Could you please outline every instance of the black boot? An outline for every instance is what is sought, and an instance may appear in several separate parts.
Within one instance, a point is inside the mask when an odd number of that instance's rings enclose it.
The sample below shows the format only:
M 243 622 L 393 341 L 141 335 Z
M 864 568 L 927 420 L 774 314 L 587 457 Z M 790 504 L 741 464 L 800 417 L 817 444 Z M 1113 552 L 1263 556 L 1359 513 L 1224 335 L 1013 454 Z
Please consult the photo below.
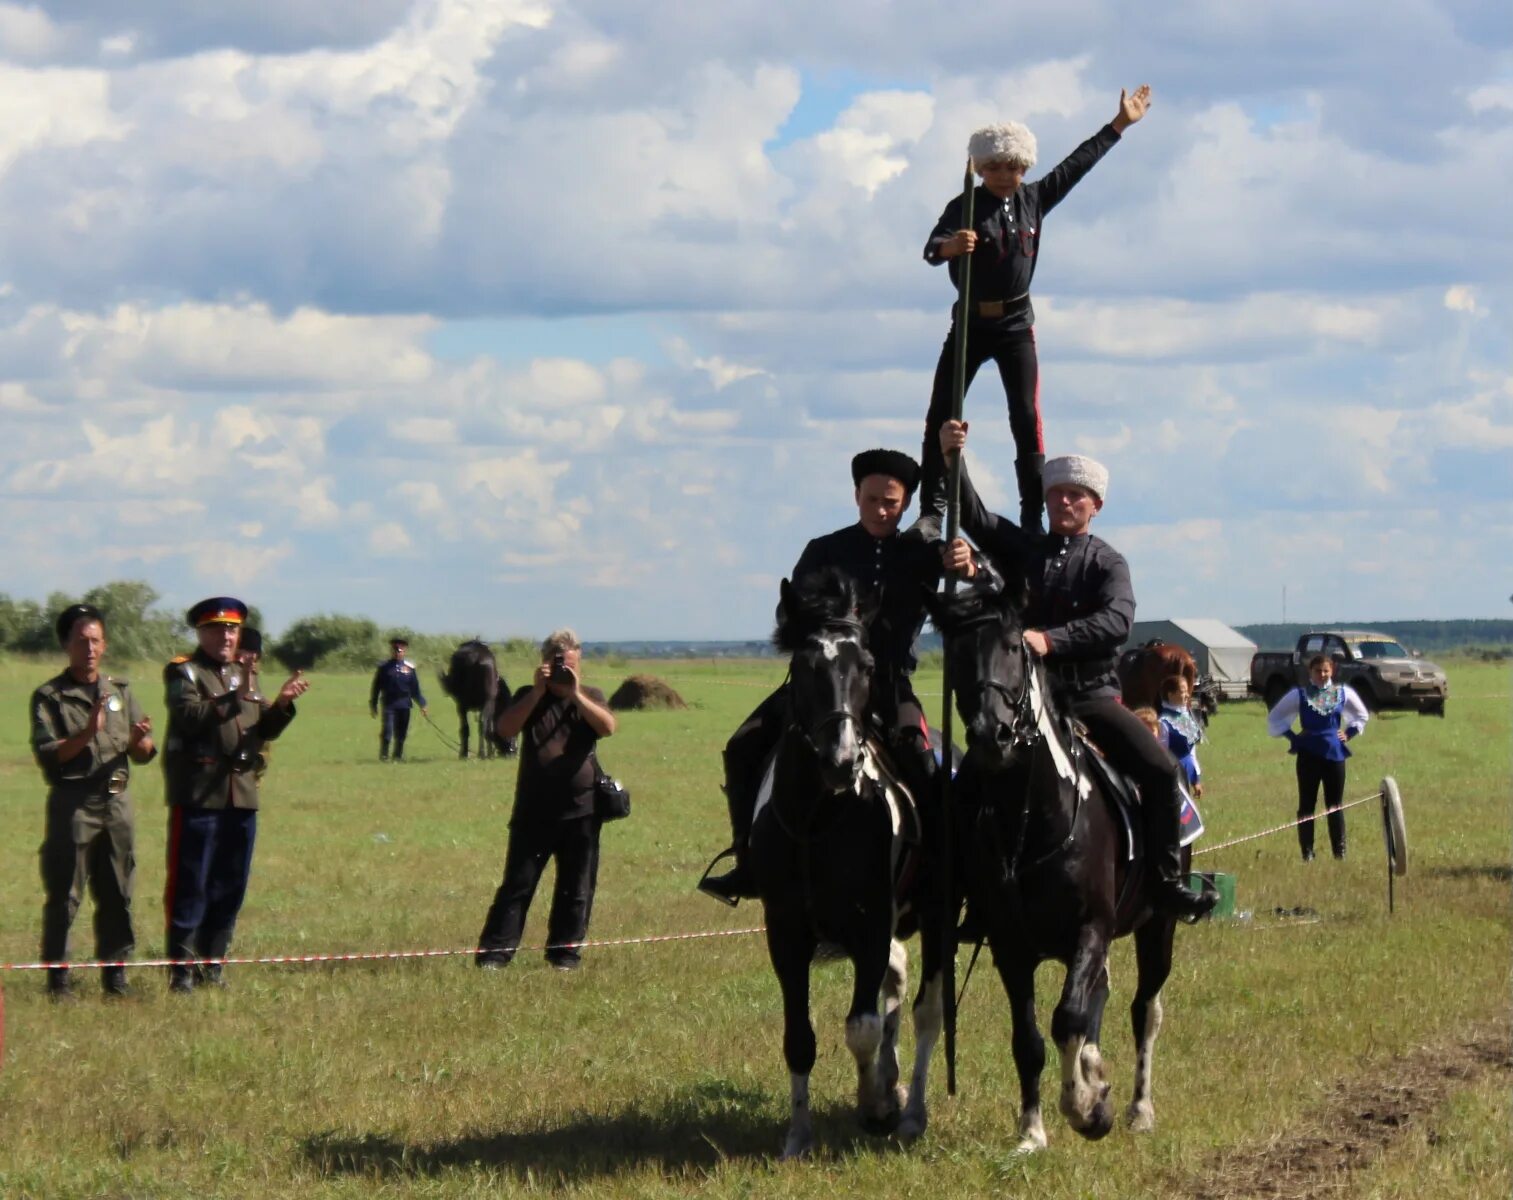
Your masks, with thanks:
M 47 971 L 47 994 L 49 999 L 55 1002 L 69 1002 L 77 998 L 73 990 L 68 967 L 50 967 Z
M 125 968 L 120 966 L 111 966 L 102 969 L 102 988 L 107 997 L 121 998 L 131 995 L 131 990 L 127 982 Z
M 1297 826 L 1297 832 L 1302 861 L 1307 862 L 1314 860 L 1314 845 L 1315 833 L 1313 820 L 1307 820 Z M 1300 820 L 1312 814 L 1299 812 L 1298 816 Z
M 933 454 L 931 448 L 932 439 L 927 437 L 922 455 L 921 482 L 918 492 L 919 514 L 914 522 L 906 531 L 906 536 L 928 542 L 936 541 L 944 537 L 948 504 L 947 488 L 948 482 L 946 465 L 937 439 L 933 439 Z
M 169 992 L 176 994 L 190 994 L 194 991 L 195 985 L 194 970 L 190 965 L 177 964 L 170 967 L 169 985 Z
M 1015 460 L 1015 468 L 1020 498 L 1020 529 L 1027 533 L 1041 534 L 1045 533 L 1042 475 L 1044 456 L 1039 453 Z
M 731 777 L 736 774 L 727 763 L 725 790 L 733 837 L 731 846 L 712 861 L 697 886 L 700 891 L 735 907 L 742 898 L 757 898 L 760 893 L 748 860 L 748 843 L 755 805 L 755 786 Z M 708 872 L 725 857 L 735 858 L 735 866 L 721 875 L 711 876 Z
M 390 741 L 386 739 L 381 739 L 380 754 L 380 762 L 388 761 L 389 757 Z
M 1328 829 L 1333 857 L 1337 860 L 1343 860 L 1346 855 L 1346 836 L 1344 812 L 1331 810 L 1327 815 Z
M 1189 922 L 1195 921 L 1211 912 L 1218 900 L 1218 894 L 1212 891 L 1196 892 L 1186 886 L 1180 843 L 1180 816 L 1182 799 L 1180 789 L 1173 786 L 1165 796 L 1158 795 L 1142 800 L 1146 813 L 1146 823 L 1148 840 L 1147 857 L 1154 869 L 1153 897 L 1158 907 Z

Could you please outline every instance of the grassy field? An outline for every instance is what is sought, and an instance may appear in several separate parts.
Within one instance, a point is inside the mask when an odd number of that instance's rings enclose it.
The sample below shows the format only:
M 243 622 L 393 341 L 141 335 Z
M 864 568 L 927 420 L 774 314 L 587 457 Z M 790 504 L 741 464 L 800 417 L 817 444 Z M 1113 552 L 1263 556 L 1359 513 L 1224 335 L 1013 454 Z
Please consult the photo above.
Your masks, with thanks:
M 848 972 L 834 965 L 817 971 L 814 1008 L 821 1053 L 813 1082 L 820 1150 L 811 1163 L 777 1164 L 788 1104 L 778 997 L 759 936 L 589 950 L 577 975 L 559 975 L 526 950 L 507 972 L 480 973 L 463 957 L 409 963 L 231 968 L 231 990 L 169 998 L 161 972 L 135 972 L 136 999 L 107 1005 L 90 978 L 79 1005 L 49 1005 L 38 973 L 3 972 L 7 1036 L 0 1079 L 0 1196 L 496 1196 L 548 1191 L 587 1196 L 765 1196 L 1033 1194 L 1046 1197 L 1317 1195 L 1435 1198 L 1509 1196 L 1509 678 L 1505 668 L 1452 661 L 1450 718 L 1380 717 L 1356 745 L 1347 797 L 1365 796 L 1388 773 L 1403 787 L 1412 861 L 1389 918 L 1379 821 L 1369 805 L 1350 813 L 1351 857 L 1301 865 L 1290 831 L 1200 860 L 1237 876 L 1240 919 L 1181 930 L 1156 1064 L 1157 1133 L 1085 1144 L 1048 1113 L 1049 1152 L 1027 1161 L 1009 1156 L 1017 1110 L 1004 998 L 992 971 L 978 970 L 961 1015 L 960 1096 L 947 1099 L 938 1057 L 929 1134 L 909 1149 L 862 1135 L 851 1118 L 852 1067 L 841 1036 Z M 515 765 L 459 761 L 423 723 L 413 731 L 408 765 L 380 766 L 363 676 L 320 676 L 272 758 L 253 879 L 234 951 L 244 955 L 470 947 L 499 878 Z M 591 937 L 613 938 L 758 925 L 759 910 L 730 911 L 692 892 L 699 870 L 727 836 L 718 778 L 721 741 L 783 672 L 775 662 L 594 664 L 586 677 L 608 691 L 635 668 L 663 676 L 691 703 L 687 712 L 626 714 L 602 757 L 634 790 L 634 817 L 607 830 Z M 24 741 L 27 694 L 54 666 L 0 661 L 0 804 L 0 961 L 31 960 L 37 951 L 43 786 Z M 1285 821 L 1295 805 L 1290 760 L 1265 734 L 1259 705 L 1224 707 L 1204 751 L 1208 845 Z M 156 765 L 137 774 L 139 956 L 160 952 L 164 814 Z M 1133 960 L 1120 946 L 1104 1048 L 1123 1105 L 1134 1058 L 1125 1027 Z M 163 721 L 156 668 L 133 672 L 150 713 Z M 540 944 L 547 896 L 537 897 L 526 945 Z M 1047 1021 L 1060 973 L 1049 966 L 1040 975 Z M 90 950 L 87 908 L 75 928 L 75 953 Z M 939 675 L 922 674 L 920 691 L 939 693 Z

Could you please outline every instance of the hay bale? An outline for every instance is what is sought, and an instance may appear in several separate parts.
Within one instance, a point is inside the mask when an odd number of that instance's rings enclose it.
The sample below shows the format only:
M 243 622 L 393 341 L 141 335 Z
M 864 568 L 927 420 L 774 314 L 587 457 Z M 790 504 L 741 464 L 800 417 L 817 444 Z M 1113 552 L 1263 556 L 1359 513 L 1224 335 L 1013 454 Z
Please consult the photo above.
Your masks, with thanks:
M 611 709 L 616 711 L 635 710 L 661 710 L 684 709 L 688 706 L 678 693 L 666 682 L 650 675 L 634 675 L 627 678 L 611 696 L 608 702 Z

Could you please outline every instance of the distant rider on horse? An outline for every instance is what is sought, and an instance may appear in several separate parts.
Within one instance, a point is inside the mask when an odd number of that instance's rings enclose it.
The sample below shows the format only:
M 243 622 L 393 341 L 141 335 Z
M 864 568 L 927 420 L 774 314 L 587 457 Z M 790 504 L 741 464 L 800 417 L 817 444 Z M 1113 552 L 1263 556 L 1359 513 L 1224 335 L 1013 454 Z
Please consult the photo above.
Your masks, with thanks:
M 924 594 L 938 582 L 941 572 L 940 545 L 900 535 L 899 526 L 919 481 L 919 466 L 907 454 L 878 448 L 854 456 L 852 474 L 859 517 L 857 523 L 809 541 L 789 577 L 795 581 L 825 568 L 838 568 L 855 579 L 868 623 L 868 648 L 875 662 L 869 710 L 886 735 L 893 764 L 923 811 L 934 788 L 935 759 L 929 743 L 923 710 L 912 688 L 911 676 L 916 664 L 914 644 L 924 619 Z M 699 889 L 731 904 L 758 895 L 746 852 L 763 769 L 789 721 L 787 683 L 768 696 L 734 733 L 724 750 L 725 786 L 733 837 L 732 846 L 720 856 L 735 855 L 734 869 L 702 880 Z

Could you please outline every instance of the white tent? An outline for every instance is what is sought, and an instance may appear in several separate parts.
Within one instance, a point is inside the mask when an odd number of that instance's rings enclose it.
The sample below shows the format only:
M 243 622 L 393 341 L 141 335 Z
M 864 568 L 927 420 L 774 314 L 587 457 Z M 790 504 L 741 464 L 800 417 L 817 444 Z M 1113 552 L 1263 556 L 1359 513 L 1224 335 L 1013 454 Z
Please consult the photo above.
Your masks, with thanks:
M 1249 685 L 1251 660 L 1257 649 L 1257 644 L 1221 621 L 1205 618 L 1181 618 L 1135 622 L 1127 645 L 1131 647 L 1142 645 L 1154 639 L 1181 646 L 1193 655 L 1200 676 L 1210 676 L 1218 683 L 1223 694 L 1230 697 L 1243 697 Z

